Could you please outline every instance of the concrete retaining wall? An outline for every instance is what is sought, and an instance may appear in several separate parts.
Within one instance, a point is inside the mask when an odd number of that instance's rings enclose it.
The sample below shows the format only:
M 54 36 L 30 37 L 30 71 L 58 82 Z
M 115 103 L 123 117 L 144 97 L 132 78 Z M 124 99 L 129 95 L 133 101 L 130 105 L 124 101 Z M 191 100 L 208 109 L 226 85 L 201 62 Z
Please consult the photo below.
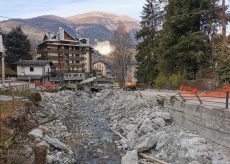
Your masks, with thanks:
M 222 109 L 200 105 L 193 104 L 188 102 L 182 103 L 184 102 L 175 102 L 175 103 L 167 108 L 171 114 L 175 123 L 179 125 L 195 131 L 199 133 L 201 135 L 217 143 L 227 147 L 230 148 L 230 110 L 224 109 Z

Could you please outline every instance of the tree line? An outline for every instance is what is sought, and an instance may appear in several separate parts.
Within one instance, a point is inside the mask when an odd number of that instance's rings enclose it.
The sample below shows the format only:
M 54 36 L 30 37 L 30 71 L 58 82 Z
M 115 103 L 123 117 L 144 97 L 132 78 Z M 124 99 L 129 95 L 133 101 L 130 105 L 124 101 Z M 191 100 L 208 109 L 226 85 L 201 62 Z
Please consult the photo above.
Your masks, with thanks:
M 222 9 L 219 0 L 169 0 L 166 2 L 162 0 L 147 0 L 143 8 L 141 19 L 141 30 L 135 35 L 138 42 L 136 58 L 139 64 L 136 74 L 138 80 L 147 84 L 151 85 L 155 84 L 159 88 L 163 87 L 168 84 L 176 87 L 182 80 L 187 79 L 192 80 L 201 77 L 208 76 L 209 72 L 216 73 L 225 80 L 230 79 L 230 64 L 227 50 L 227 56 L 224 56 L 222 49 L 221 35 L 218 32 L 221 26 L 221 11 Z

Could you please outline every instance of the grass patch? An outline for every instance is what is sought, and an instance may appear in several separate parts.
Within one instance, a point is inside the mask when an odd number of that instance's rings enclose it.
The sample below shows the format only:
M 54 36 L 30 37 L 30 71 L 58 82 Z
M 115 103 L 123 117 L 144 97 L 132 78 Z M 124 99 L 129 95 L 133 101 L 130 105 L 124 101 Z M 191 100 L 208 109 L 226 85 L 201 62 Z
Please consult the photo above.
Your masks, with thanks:
M 12 107 L 12 101 L 1 101 L 0 99 L 0 106 L 1 114 L 1 118 L 3 119 L 10 115 L 10 114 L 14 112 L 14 111 Z M 15 101 L 14 106 L 15 104 L 15 109 L 17 109 L 23 107 L 24 107 L 25 103 L 26 102 L 20 101 Z
M 41 95 L 37 92 L 33 92 L 29 90 L 25 91 L 14 91 L 14 94 L 15 96 L 24 97 L 28 99 L 34 103 L 37 104 L 40 100 L 41 102 Z M 7 90 L 3 91 L 0 91 L 0 95 L 3 95 L 12 96 L 12 90 Z

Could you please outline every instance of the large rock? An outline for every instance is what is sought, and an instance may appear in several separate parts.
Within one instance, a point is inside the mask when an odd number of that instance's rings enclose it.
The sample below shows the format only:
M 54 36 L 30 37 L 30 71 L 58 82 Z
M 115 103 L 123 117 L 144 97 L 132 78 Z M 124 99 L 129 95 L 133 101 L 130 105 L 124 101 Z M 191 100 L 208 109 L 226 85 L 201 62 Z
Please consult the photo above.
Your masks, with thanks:
M 150 114 L 150 117 L 153 118 L 160 117 L 164 119 L 165 120 L 170 120 L 171 116 L 170 117 L 170 113 L 166 112 L 154 112 Z
M 131 151 L 127 151 L 125 156 L 123 158 L 122 156 L 122 160 L 121 163 L 124 164 L 138 164 L 138 157 L 137 150 L 133 150 Z
M 157 117 L 153 119 L 152 122 L 160 126 L 161 127 L 165 127 L 166 125 L 166 123 L 164 119 L 160 117 Z
M 43 131 L 41 129 L 37 128 L 35 129 L 33 129 L 28 135 L 35 138 L 42 138 L 43 136 Z
M 68 150 L 68 149 L 67 145 L 66 145 L 60 141 L 56 138 L 52 138 L 47 135 L 45 135 L 44 138 L 44 140 L 52 146 L 58 149 L 67 150 Z
M 40 142 L 35 146 L 43 146 L 47 148 L 48 149 L 50 149 L 50 145 L 45 142 L 46 141 L 42 141 Z
M 136 124 L 129 124 L 125 126 L 124 129 L 125 131 L 132 132 L 136 132 L 138 128 L 138 125 Z
M 136 144 L 135 145 L 134 149 L 137 149 L 138 152 L 140 152 L 148 150 L 154 147 L 156 144 L 161 133 L 157 133 L 157 134 L 154 132 L 150 132 L 146 134 L 147 135 L 142 136 L 138 139 Z
M 166 134 L 165 132 L 161 132 L 163 133 L 160 135 L 156 145 L 156 148 L 154 149 L 159 150 L 166 145 L 170 138 L 171 137 L 170 134 Z
M 149 118 L 146 118 L 143 122 L 138 131 L 138 132 L 139 135 L 148 134 L 146 133 L 151 132 L 155 131 L 155 128 L 159 128 L 159 126 L 155 124 L 155 126 Z
M 130 132 L 130 134 L 129 132 L 127 136 L 128 142 L 127 140 L 128 147 L 132 150 L 133 149 L 138 138 L 138 135 L 136 133 L 132 132 Z
M 48 164 L 52 164 L 56 162 L 57 161 L 56 157 L 51 155 L 47 155 L 46 158 L 46 160 Z

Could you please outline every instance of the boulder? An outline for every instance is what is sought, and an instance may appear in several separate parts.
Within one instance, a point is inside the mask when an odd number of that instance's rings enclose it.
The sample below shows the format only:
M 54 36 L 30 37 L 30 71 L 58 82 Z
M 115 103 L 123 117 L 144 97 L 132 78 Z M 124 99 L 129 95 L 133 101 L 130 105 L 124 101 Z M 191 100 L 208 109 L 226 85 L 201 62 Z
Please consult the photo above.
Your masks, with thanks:
M 131 151 L 127 151 L 125 156 L 123 157 L 122 158 L 121 164 L 138 164 L 138 157 L 137 150 L 133 150 Z
M 47 148 L 48 150 L 50 147 L 51 146 L 44 141 L 39 142 L 36 146 L 43 146 Z
M 161 135 L 160 135 L 156 145 L 156 149 L 155 147 L 156 150 L 160 150 L 162 147 L 166 145 L 168 141 L 170 136 L 169 135 L 171 134 L 167 134 L 164 132 L 163 131 Z
M 152 119 L 158 117 L 160 117 L 164 119 L 165 120 L 170 120 L 171 116 L 170 117 L 170 113 L 166 112 L 154 112 L 150 114 L 150 116 Z
M 132 132 L 130 132 L 130 134 L 129 132 L 127 136 L 128 142 L 127 140 L 128 147 L 132 150 L 133 149 L 138 138 L 138 135 L 136 133 Z
M 138 125 L 136 124 L 129 124 L 125 126 L 124 130 L 130 132 L 136 132 L 138 128 Z
M 68 149 L 67 145 L 66 145 L 60 141 L 56 138 L 52 138 L 47 135 L 45 135 L 43 139 L 52 146 L 58 149 L 64 150 L 68 150 Z
M 148 150 L 155 146 L 161 133 L 157 133 L 157 134 L 154 132 L 150 132 L 146 134 L 147 135 L 142 136 L 138 139 L 136 144 L 135 145 L 134 149 L 137 149 L 138 152 L 140 152 Z
M 43 131 L 41 129 L 37 128 L 35 129 L 33 129 L 28 135 L 35 138 L 42 138 L 43 136 Z
M 52 164 L 56 162 L 56 157 L 51 155 L 47 155 L 46 157 L 46 161 L 48 164 Z
M 138 132 L 139 135 L 148 134 L 146 133 L 151 132 L 155 131 L 155 128 L 159 128 L 159 126 L 155 124 L 153 124 L 151 120 L 148 118 L 146 118 L 143 122 L 138 131 Z
M 49 128 L 46 126 L 42 125 L 41 124 L 38 128 L 42 130 L 44 133 L 48 133 L 49 132 Z
M 152 122 L 160 126 L 161 127 L 165 127 L 166 125 L 166 123 L 164 119 L 160 117 L 157 117 L 153 119 Z

